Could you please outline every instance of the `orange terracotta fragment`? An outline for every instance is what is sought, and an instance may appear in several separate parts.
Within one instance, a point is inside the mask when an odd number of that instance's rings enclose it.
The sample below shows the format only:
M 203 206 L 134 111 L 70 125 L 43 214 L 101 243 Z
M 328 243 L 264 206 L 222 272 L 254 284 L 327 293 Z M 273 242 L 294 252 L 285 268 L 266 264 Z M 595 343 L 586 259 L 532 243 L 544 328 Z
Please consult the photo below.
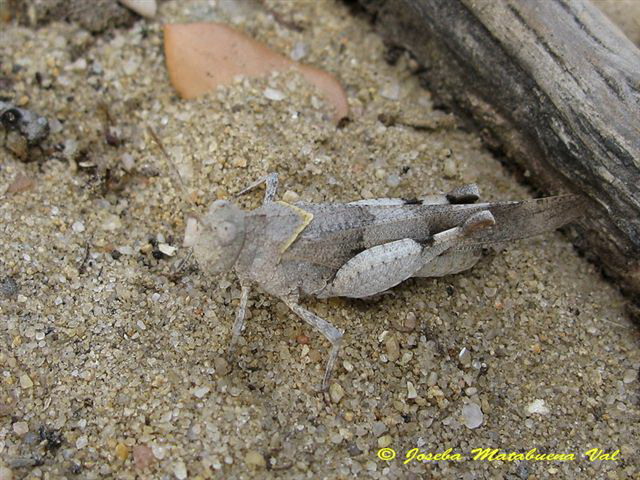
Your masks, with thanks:
M 226 25 L 218 23 L 193 23 L 191 24 L 168 24 L 164 26 L 164 45 L 166 61 L 170 80 L 182 98 L 190 99 L 211 91 L 220 85 L 231 84 L 236 76 L 241 75 L 253 77 L 266 75 L 271 72 L 295 69 L 321 92 L 333 107 L 333 118 L 336 122 L 348 115 L 348 104 L 345 91 L 335 77 L 320 69 L 298 63 L 272 50 L 265 45 Z

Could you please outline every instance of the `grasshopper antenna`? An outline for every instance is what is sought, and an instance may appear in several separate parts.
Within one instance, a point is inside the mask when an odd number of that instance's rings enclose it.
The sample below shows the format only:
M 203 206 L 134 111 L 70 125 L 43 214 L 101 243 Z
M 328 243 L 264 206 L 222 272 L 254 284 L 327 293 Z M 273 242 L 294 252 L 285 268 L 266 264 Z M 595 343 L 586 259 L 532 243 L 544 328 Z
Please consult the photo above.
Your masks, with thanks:
M 159 148 L 170 170 L 174 186 L 179 190 L 182 201 L 187 204 L 191 204 L 185 184 L 175 164 L 171 159 L 158 136 L 155 132 L 152 127 L 148 127 L 148 131 L 150 135 Z
M 180 174 L 178 169 L 170 157 L 157 134 L 155 132 L 152 127 L 148 127 L 148 132 L 160 150 L 168 166 L 171 173 L 172 182 L 174 186 L 180 192 L 181 206 L 181 210 L 186 218 L 187 229 L 196 216 L 192 214 L 191 209 L 193 203 L 190 199 L 186 186 Z M 174 268 L 174 274 L 179 273 L 191 258 L 193 254 L 193 249 L 191 245 L 184 245 L 189 247 L 189 251 L 186 257 L 179 262 Z

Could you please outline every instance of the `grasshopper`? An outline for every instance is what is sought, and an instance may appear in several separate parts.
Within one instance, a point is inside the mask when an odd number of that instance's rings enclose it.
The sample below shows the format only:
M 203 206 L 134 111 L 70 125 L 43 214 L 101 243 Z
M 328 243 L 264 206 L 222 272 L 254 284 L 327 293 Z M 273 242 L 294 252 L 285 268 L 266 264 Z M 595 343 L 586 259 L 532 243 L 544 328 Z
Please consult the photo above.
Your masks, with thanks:
M 232 329 L 231 350 L 242 333 L 250 288 L 253 284 L 282 300 L 294 313 L 328 339 L 331 347 L 322 382 L 322 390 L 327 388 L 339 354 L 343 333 L 330 323 L 300 305 L 300 298 L 307 296 L 322 298 L 335 297 L 368 298 L 385 291 L 412 277 L 437 277 L 461 272 L 474 266 L 481 257 L 483 248 L 527 237 L 557 228 L 579 217 L 580 197 L 572 194 L 517 202 L 479 203 L 479 188 L 473 184 L 460 187 L 446 194 L 432 195 L 415 200 L 388 198 L 341 203 L 287 203 L 275 200 L 279 176 L 272 172 L 237 194 L 242 195 L 265 183 L 266 190 L 262 207 L 246 212 L 227 200 L 214 200 L 205 215 L 196 220 L 196 232 L 188 243 L 200 267 L 208 273 L 221 273 L 234 267 L 241 284 L 240 303 Z

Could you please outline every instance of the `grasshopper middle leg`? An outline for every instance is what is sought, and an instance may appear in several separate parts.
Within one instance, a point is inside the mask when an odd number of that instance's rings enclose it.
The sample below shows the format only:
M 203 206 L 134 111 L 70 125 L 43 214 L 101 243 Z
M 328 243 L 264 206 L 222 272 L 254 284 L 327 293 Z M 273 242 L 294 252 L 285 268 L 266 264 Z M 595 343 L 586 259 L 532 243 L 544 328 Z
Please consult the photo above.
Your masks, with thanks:
M 288 307 L 301 318 L 325 336 L 331 342 L 332 346 L 326 366 L 321 388 L 324 392 L 328 387 L 329 381 L 336 363 L 338 356 L 343 335 L 335 326 L 299 305 L 295 300 L 284 300 Z
M 250 287 L 242 284 L 241 289 L 241 294 L 240 303 L 238 309 L 236 313 L 236 317 L 232 329 L 232 336 L 229 348 L 232 352 L 242 332 L 245 321 L 246 306 L 247 304 Z

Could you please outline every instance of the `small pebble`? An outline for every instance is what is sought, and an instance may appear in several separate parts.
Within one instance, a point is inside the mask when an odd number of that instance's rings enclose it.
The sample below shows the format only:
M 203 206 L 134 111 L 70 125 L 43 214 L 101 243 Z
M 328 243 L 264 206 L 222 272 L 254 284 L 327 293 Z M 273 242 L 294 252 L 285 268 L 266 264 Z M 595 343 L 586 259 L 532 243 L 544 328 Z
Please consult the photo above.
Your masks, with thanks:
M 637 379 L 638 377 L 638 371 L 634 369 L 626 369 L 624 373 L 623 378 L 623 382 L 626 384 L 631 383 Z
M 246 168 L 247 166 L 247 161 L 245 157 L 234 157 L 231 162 L 231 166 L 238 168 Z
M 546 415 L 550 413 L 549 408 L 545 404 L 544 400 L 540 399 L 536 399 L 527 406 L 526 410 L 528 414 L 535 414 Z
M 339 403 L 340 401 L 343 397 L 345 392 L 341 385 L 337 383 L 332 383 L 330 386 L 329 391 L 330 397 L 333 403 Z
M 129 450 L 127 446 L 122 443 L 118 443 L 116 446 L 115 451 L 117 458 L 122 461 L 126 461 L 129 455 Z
M 203 398 L 210 390 L 210 388 L 205 386 L 201 387 L 199 387 L 195 389 L 194 388 L 193 395 L 198 398 Z
M 7 467 L 1 466 L 0 467 L 0 480 L 14 480 L 14 478 L 12 470 Z
M 463 347 L 459 353 L 459 360 L 462 365 L 467 366 L 471 363 L 471 354 L 469 350 L 465 347 Z
M 126 171 L 132 171 L 135 166 L 135 161 L 132 155 L 128 153 L 124 153 L 121 158 L 121 160 L 123 167 Z
M 176 247 L 169 245 L 165 243 L 160 243 L 158 246 L 159 251 L 165 255 L 167 256 L 171 256 L 175 255 L 176 249 L 177 251 Z
M 385 340 L 385 345 L 388 358 L 390 362 L 394 362 L 398 360 L 400 356 L 400 349 L 398 341 L 395 335 L 391 335 Z
M 116 215 L 110 215 L 101 223 L 101 229 L 107 231 L 114 231 L 119 229 L 122 225 L 120 218 Z
M 386 182 L 387 186 L 391 188 L 397 187 L 400 183 L 400 177 L 397 175 L 392 175 L 394 174 L 387 176 Z
M 284 193 L 282 198 L 284 202 L 289 203 L 295 203 L 295 202 L 299 201 L 299 196 L 296 192 L 289 190 L 288 190 Z
M 283 92 L 272 88 L 267 87 L 264 91 L 264 96 L 268 99 L 274 101 L 280 101 L 287 97 L 285 95 Z
M 76 440 L 75 445 L 77 449 L 81 449 L 88 445 L 88 439 L 86 435 L 82 435 Z
M 119 0 L 122 4 L 134 11 L 143 17 L 150 18 L 154 17 L 157 11 L 157 5 L 156 0 Z
M 387 431 L 387 425 L 380 421 L 377 421 L 372 424 L 372 432 L 374 436 L 379 437 L 384 433 Z
M 414 385 L 413 384 L 413 383 L 408 381 L 407 384 L 407 398 L 409 399 L 413 399 L 417 398 L 418 395 Z
M 19 380 L 21 388 L 25 389 L 32 388 L 33 386 L 33 382 L 30 377 L 26 374 L 22 374 L 19 378 Z
M 266 467 L 266 460 L 262 454 L 254 450 L 247 451 L 245 458 L 245 464 L 249 465 L 262 468 Z
M 77 233 L 81 233 L 85 231 L 85 227 L 82 221 L 77 221 L 72 224 L 72 230 L 76 232 Z
M 65 70 L 70 71 L 84 71 L 87 67 L 87 62 L 84 58 L 80 57 L 74 62 L 70 64 L 65 67 Z
M 159 445 L 152 445 L 151 449 L 153 454 L 156 459 L 161 460 L 165 457 L 166 453 L 166 449 L 163 447 Z
M 133 249 L 129 246 L 120 246 L 115 249 L 121 254 L 124 255 L 133 255 L 134 253 Z
M 377 443 L 379 448 L 385 448 L 392 444 L 393 440 L 391 436 L 389 435 L 385 435 L 378 438 Z
M 465 404 L 462 410 L 462 414 L 465 426 L 470 429 L 474 429 L 482 425 L 483 421 L 483 413 L 480 407 L 475 403 Z
M 306 44 L 302 42 L 297 42 L 293 47 L 290 56 L 292 60 L 297 61 L 298 61 L 304 58 L 308 53 L 308 48 Z
M 214 365 L 215 371 L 218 376 L 223 376 L 229 373 L 230 370 L 228 362 L 222 357 L 216 357 L 214 360 Z
M 198 237 L 198 223 L 195 218 L 189 217 L 186 222 L 186 226 L 184 234 L 183 246 L 190 247 L 194 245 Z
M 383 97 L 390 100 L 398 100 L 400 97 L 400 85 L 396 80 L 387 84 L 381 89 L 380 94 Z
M 122 64 L 123 70 L 125 74 L 125 75 L 130 76 L 136 73 L 139 67 L 139 63 L 137 61 L 133 60 L 128 60 Z
M 173 464 L 173 472 L 175 476 L 178 480 L 183 480 L 187 478 L 187 471 L 185 463 L 181 460 L 178 461 Z
M 135 445 L 132 452 L 133 454 L 134 463 L 137 469 L 144 469 L 150 465 L 154 460 L 154 456 L 152 450 L 148 446 L 144 445 Z
M 455 161 L 451 158 L 447 158 L 444 162 L 444 169 L 443 173 L 446 179 L 447 178 L 455 178 L 457 174 L 457 167 Z
M 17 422 L 13 424 L 13 431 L 18 435 L 25 435 L 29 430 L 28 424 L 26 422 L 20 421 L 22 422 Z

